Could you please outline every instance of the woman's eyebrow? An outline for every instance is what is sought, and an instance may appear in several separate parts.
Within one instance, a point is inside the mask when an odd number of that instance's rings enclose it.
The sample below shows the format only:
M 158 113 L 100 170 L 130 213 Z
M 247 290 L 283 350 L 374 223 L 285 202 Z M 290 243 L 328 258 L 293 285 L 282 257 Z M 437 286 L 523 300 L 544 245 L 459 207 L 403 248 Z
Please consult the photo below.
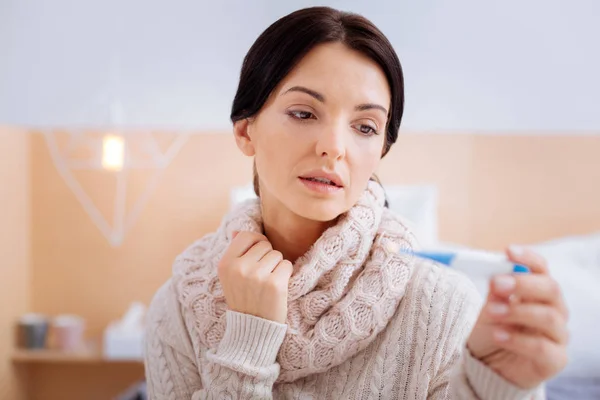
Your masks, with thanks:
M 282 95 L 284 95 L 290 92 L 300 92 L 305 93 L 311 96 L 317 100 L 323 103 L 325 103 L 325 96 L 320 93 L 311 89 L 301 86 L 294 86 L 282 93 Z
M 303 86 L 293 86 L 281 94 L 284 95 L 291 92 L 299 92 L 307 94 L 311 96 L 320 102 L 325 103 L 325 96 L 317 91 L 307 88 Z M 355 111 L 364 111 L 372 109 L 376 109 L 382 111 L 387 117 L 388 111 L 385 107 L 378 104 L 372 103 L 366 103 L 355 106 Z
M 361 104 L 355 107 L 356 112 L 357 111 L 363 111 L 372 109 L 376 109 L 382 111 L 387 117 L 388 113 L 388 110 L 384 107 L 378 104 L 371 103 L 367 103 L 365 104 Z

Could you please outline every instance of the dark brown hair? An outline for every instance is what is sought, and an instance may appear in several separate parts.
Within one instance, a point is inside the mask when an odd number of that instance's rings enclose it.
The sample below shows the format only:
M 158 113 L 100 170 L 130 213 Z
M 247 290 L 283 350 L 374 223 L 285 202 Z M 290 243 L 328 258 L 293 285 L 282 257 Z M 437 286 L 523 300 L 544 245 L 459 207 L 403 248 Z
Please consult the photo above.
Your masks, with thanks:
M 380 66 L 385 74 L 391 91 L 391 105 L 388 117 L 385 146 L 382 156 L 386 154 L 397 138 L 404 108 L 404 84 L 401 64 L 391 44 L 381 31 L 372 23 L 362 16 L 325 7 L 312 7 L 299 10 L 285 16 L 275 22 L 264 31 L 253 44 L 243 61 L 238 88 L 233 103 L 230 118 L 233 123 L 256 115 L 264 105 L 271 93 L 277 86 L 308 52 L 317 45 L 326 43 L 339 42 L 354 50 L 366 55 Z M 255 192 L 258 196 L 258 180 L 255 170 L 254 179 Z

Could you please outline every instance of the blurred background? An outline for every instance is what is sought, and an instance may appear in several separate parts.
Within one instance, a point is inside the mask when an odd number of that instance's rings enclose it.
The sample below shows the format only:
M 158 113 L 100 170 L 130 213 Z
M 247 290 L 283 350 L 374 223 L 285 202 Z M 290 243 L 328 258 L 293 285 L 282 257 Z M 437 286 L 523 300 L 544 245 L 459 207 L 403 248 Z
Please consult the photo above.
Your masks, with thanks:
M 134 398 L 143 388 L 142 340 L 144 311 L 157 288 L 170 276 L 172 260 L 191 242 L 216 228 L 222 216 L 234 203 L 248 197 L 253 163 L 235 148 L 228 117 L 244 55 L 258 35 L 275 20 L 296 9 L 323 4 L 365 15 L 387 35 L 399 55 L 405 72 L 406 108 L 399 139 L 379 171 L 393 208 L 412 222 L 424 247 L 499 251 L 512 243 L 532 246 L 548 258 L 552 272 L 561 283 L 571 310 L 570 365 L 549 387 L 548 399 L 600 398 L 600 346 L 596 332 L 600 329 L 600 153 L 600 24 L 600 4 L 596 0 L 414 1 L 265 1 L 68 1 L 0 0 L 0 287 L 0 399 L 91 399 Z

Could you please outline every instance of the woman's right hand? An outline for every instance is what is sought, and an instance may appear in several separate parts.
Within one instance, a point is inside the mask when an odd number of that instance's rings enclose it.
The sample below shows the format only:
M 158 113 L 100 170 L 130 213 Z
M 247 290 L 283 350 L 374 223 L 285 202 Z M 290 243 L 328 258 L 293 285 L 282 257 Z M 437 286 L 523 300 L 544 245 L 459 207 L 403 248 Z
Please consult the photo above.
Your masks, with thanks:
M 288 284 L 293 270 L 291 262 L 283 259 L 282 254 L 278 251 L 274 250 L 266 237 L 260 233 L 242 231 L 234 234 L 232 241 L 218 265 L 218 276 L 221 283 L 228 307 L 233 311 L 256 316 L 265 319 L 281 323 L 286 323 L 287 311 Z

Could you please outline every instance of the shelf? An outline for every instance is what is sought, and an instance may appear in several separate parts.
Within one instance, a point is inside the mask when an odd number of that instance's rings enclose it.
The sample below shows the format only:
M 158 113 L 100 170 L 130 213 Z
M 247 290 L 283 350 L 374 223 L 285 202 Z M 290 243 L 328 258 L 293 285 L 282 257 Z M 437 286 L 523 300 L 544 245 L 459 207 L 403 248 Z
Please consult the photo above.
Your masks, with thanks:
M 37 350 L 17 349 L 13 352 L 12 361 L 16 363 L 87 363 L 91 364 L 100 363 L 114 363 L 143 364 L 143 359 L 113 359 L 104 357 L 101 351 L 101 347 L 98 341 L 88 341 L 80 350 L 72 351 L 63 351 L 55 349 L 41 349 Z

